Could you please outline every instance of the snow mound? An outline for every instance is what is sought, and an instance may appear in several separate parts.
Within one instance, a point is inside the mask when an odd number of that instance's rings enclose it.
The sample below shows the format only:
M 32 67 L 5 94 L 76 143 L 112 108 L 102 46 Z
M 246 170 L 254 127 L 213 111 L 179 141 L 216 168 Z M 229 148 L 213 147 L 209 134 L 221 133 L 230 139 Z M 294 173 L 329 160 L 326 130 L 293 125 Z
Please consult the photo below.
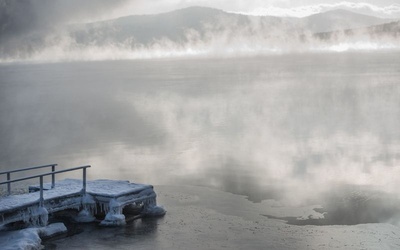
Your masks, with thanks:
M 1 250 L 37 250 L 42 249 L 41 238 L 50 237 L 67 232 L 67 229 L 63 223 L 55 223 L 49 225 L 45 227 L 37 228 L 28 228 L 20 230 L 14 231 L 9 231 L 3 232 L 0 234 Z
M 38 228 L 38 232 L 40 237 L 43 238 L 47 238 L 51 237 L 61 234 L 68 232 L 66 226 L 62 223 L 54 223 L 42 228 Z
M 165 215 L 166 211 L 164 207 L 162 206 L 148 206 L 143 213 L 145 216 L 156 217 Z
M 5 232 L 0 235 L 1 249 L 6 250 L 24 250 L 29 249 L 33 250 L 40 249 L 42 248 L 41 241 L 40 236 L 39 238 L 38 230 L 35 228 L 29 228 L 27 229 L 19 230 L 17 231 Z

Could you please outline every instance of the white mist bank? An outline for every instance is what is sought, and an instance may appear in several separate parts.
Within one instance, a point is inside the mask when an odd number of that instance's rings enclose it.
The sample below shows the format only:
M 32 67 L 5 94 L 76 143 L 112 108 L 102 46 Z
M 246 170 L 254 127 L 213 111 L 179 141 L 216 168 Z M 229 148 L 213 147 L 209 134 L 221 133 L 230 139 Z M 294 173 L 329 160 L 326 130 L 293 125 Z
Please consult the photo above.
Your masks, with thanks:
M 0 63 L 20 63 L 20 62 L 33 63 L 88 61 L 129 60 L 175 58 L 224 58 L 261 56 L 286 54 L 317 53 L 365 52 L 384 51 L 400 51 L 400 42 L 388 40 L 384 42 L 374 41 L 341 41 L 333 44 L 320 42 L 316 41 L 310 44 L 295 43 L 281 44 L 266 42 L 259 42 L 247 41 L 240 39 L 227 43 L 220 40 L 216 40 L 209 42 L 198 41 L 193 44 L 178 44 L 167 39 L 156 42 L 149 46 L 139 46 L 133 47 L 129 44 L 119 43 L 104 45 L 82 45 L 68 39 L 58 44 L 44 47 L 46 48 L 36 50 L 28 55 L 18 55 L 12 57 L 0 58 Z
M 15 65 L 0 68 L 5 83 L 2 87 L 2 111 L 10 118 L 1 123 L 3 130 L 4 166 L 11 165 L 17 166 L 36 159 L 55 162 L 65 166 L 72 166 L 87 162 L 96 168 L 88 177 L 101 178 L 125 179 L 154 184 L 187 184 L 208 186 L 246 196 L 255 201 L 270 199 L 284 200 L 292 205 L 307 204 L 310 199 L 320 198 L 336 192 L 348 198 L 337 186 L 350 186 L 357 191 L 367 189 L 373 195 L 364 195 L 369 199 L 385 193 L 398 197 L 400 155 L 399 112 L 399 53 L 331 53 L 318 54 L 285 55 L 223 60 L 159 60 L 37 65 Z M 374 211 L 385 211 L 385 206 L 396 207 L 390 199 L 375 201 L 384 208 Z
M 168 183 L 173 179 L 195 179 L 203 175 L 200 184 L 234 192 L 246 192 L 247 182 L 251 182 L 250 188 L 266 190 L 272 186 L 282 193 L 279 198 L 296 205 L 330 192 L 340 185 L 353 185 L 398 195 L 397 185 L 400 181 L 400 160 L 397 156 L 400 148 L 392 126 L 396 126 L 398 119 L 394 114 L 398 109 L 398 90 L 395 86 L 396 75 L 392 73 L 387 75 L 369 73 L 368 77 L 363 75 L 369 68 L 360 63 L 361 59 L 356 59 L 357 63 L 352 64 L 342 58 L 331 55 L 327 57 L 317 56 L 314 66 L 307 67 L 303 60 L 311 57 L 277 57 L 273 59 L 261 59 L 255 62 L 250 59 L 237 64 L 245 67 L 246 71 L 237 74 L 227 87 L 208 75 L 218 74 L 223 77 L 224 68 L 232 72 L 239 69 L 228 66 L 230 59 L 212 63 L 207 60 L 183 62 L 168 71 L 173 76 L 181 76 L 181 70 L 188 74 L 195 68 L 207 67 L 207 74 L 193 75 L 199 78 L 201 89 L 200 94 L 185 94 L 186 89 L 197 84 L 188 79 L 172 81 L 180 91 L 174 92 L 160 86 L 157 93 L 118 93 L 118 100 L 135 110 L 140 116 L 163 128 L 167 143 L 155 146 L 130 147 L 124 144 L 113 146 L 100 156 L 95 155 L 84 158 L 100 169 L 108 172 L 111 166 L 121 166 L 121 172 L 112 172 L 113 178 L 130 173 L 130 165 L 135 169 L 135 174 L 150 183 Z M 286 69 L 300 67 L 302 73 L 296 73 L 294 79 Z M 349 75 L 340 68 L 357 65 Z M 386 133 L 394 132 L 392 142 L 382 137 Z M 247 72 L 258 67 L 254 76 Z M 160 171 L 174 175 L 159 175 Z M 211 88 L 209 94 L 201 94 Z M 133 166 L 146 166 L 141 169 Z M 159 67 L 160 72 L 166 69 Z
M 149 17 L 153 23 L 143 28 L 147 31 L 138 30 L 130 31 L 142 25 L 143 20 L 132 17 L 91 24 L 82 24 L 54 29 L 45 33 L 29 34 L 15 45 L 9 47 L 14 50 L 3 49 L 0 54 L 0 63 L 27 62 L 99 61 L 114 60 L 126 60 L 172 58 L 225 58 L 300 53 L 314 53 L 360 51 L 400 50 L 400 41 L 397 37 L 399 23 L 387 23 L 382 25 L 346 30 L 342 30 L 345 26 L 335 23 L 329 25 L 329 28 L 335 31 L 318 33 L 312 25 L 308 27 L 304 21 L 283 20 L 276 20 L 271 17 L 260 18 L 224 13 L 217 10 L 205 10 L 216 13 L 210 20 L 195 20 L 196 24 L 188 27 L 178 28 L 181 24 L 169 23 L 167 27 L 173 31 L 164 32 L 160 27 L 154 34 L 145 29 L 152 29 L 159 26 L 159 20 L 154 17 Z M 153 35 L 147 37 L 148 31 Z
M 108 152 L 116 159 L 124 159 L 127 166 L 134 160 L 138 166 L 145 162 L 150 165 L 162 165 L 173 157 L 173 171 L 180 176 L 196 176 L 210 174 L 210 178 L 203 183 L 213 187 L 221 184 L 212 177 L 214 171 L 223 170 L 225 164 L 231 168 L 238 164 L 253 171 L 256 183 L 272 184 L 285 191 L 283 199 L 294 205 L 329 191 L 337 184 L 367 186 L 373 187 L 381 191 L 398 194 L 397 185 L 400 180 L 400 159 L 394 158 L 389 163 L 381 159 L 383 155 L 396 155 L 400 150 L 400 145 L 384 143 L 376 134 L 361 130 L 351 134 L 341 131 L 327 133 L 321 126 L 300 143 L 298 139 L 290 135 L 290 128 L 282 128 L 276 125 L 295 120 L 285 109 L 291 106 L 291 102 L 285 103 L 285 96 L 288 86 L 284 84 L 271 86 L 268 95 L 261 91 L 261 85 L 254 86 L 247 86 L 246 91 L 235 91 L 227 96 L 202 97 L 194 99 L 175 95 L 155 94 L 148 96 L 133 95 L 125 98 L 145 117 L 157 117 L 157 122 L 163 125 L 170 137 L 176 139 L 168 144 L 169 149 L 156 157 L 144 154 L 140 151 L 118 148 L 113 152 Z M 224 159 L 222 165 L 211 171 L 215 157 Z M 238 125 L 232 124 L 238 116 L 243 118 Z M 188 144 L 186 138 L 202 138 Z M 358 101 L 365 106 L 368 101 L 361 97 Z M 377 110 L 381 108 L 374 103 L 369 107 Z M 363 114 L 368 114 L 366 106 L 359 111 Z M 105 164 L 96 159 L 90 159 L 98 165 Z M 366 117 L 366 123 L 375 122 L 372 118 Z M 171 151 L 180 153 L 175 156 L 168 155 Z M 270 98 L 273 96 L 282 96 L 282 100 Z M 140 158 L 134 159 L 129 155 L 140 155 Z M 388 96 L 388 103 L 395 100 Z M 226 173 L 228 178 L 236 178 Z M 226 133 L 231 134 L 227 141 Z M 277 114 L 276 106 L 281 112 Z M 153 162 L 147 162 L 151 158 Z M 122 153 L 124 157 L 118 156 Z

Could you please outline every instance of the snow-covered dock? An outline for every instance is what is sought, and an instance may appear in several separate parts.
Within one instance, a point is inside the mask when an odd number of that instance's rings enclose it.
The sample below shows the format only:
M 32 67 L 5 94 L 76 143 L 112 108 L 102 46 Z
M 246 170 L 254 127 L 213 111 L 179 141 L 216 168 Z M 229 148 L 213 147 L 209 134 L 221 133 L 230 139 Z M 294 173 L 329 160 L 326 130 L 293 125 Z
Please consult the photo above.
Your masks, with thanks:
M 125 223 L 125 216 L 122 211 L 133 210 L 145 215 L 161 215 L 165 214 L 164 208 L 156 206 L 156 194 L 151 185 L 131 183 L 128 181 L 102 180 L 86 181 L 86 171 L 84 171 L 84 176 L 83 180 L 71 179 L 66 179 L 61 181 L 49 183 L 43 183 L 43 175 L 38 175 L 33 177 L 42 176 L 40 185 L 29 187 L 30 193 L 0 197 L 0 226 L 20 221 L 32 224 L 41 225 L 46 225 L 48 220 L 48 215 L 60 211 L 70 209 L 75 209 L 80 212 L 75 220 L 85 222 L 94 221 L 97 214 L 105 214 L 105 218 L 101 222 L 102 225 L 120 225 Z M 62 171 L 55 171 L 45 174 L 52 175 Z M 72 170 L 82 169 L 81 166 Z M 10 181 L 1 183 L 7 185 Z M 84 170 L 91 166 L 84 166 Z

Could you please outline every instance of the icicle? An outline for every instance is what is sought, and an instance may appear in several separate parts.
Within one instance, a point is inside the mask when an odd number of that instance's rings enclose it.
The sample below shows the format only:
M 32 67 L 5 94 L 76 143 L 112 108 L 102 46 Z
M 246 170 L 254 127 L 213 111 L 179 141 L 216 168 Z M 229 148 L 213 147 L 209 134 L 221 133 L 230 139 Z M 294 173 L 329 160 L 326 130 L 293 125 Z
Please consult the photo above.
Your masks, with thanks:
M 95 218 L 91 212 L 85 209 L 82 209 L 74 219 L 77 223 L 78 222 L 84 223 L 91 222 L 95 221 Z
M 165 215 L 166 211 L 163 206 L 157 206 L 156 197 L 155 193 L 154 192 L 150 192 L 150 195 L 143 201 L 144 205 L 144 210 L 143 208 L 142 214 L 146 216 L 161 216 Z
M 84 222 L 82 223 L 91 222 L 95 221 L 94 212 L 96 208 L 96 203 L 93 197 L 89 194 L 85 194 L 80 198 L 79 205 L 77 205 L 77 210 L 78 210 L 82 209 L 74 219 L 78 222 Z
M 100 224 L 100 225 L 107 226 L 114 226 L 123 225 L 127 222 L 125 222 L 125 217 L 122 213 L 122 204 L 120 204 L 117 200 L 113 199 L 111 199 L 108 205 L 108 211 L 105 218 Z
M 84 196 L 83 194 L 81 201 L 83 209 L 86 210 L 92 214 L 93 214 L 97 211 L 95 211 L 97 208 L 96 203 L 93 197 L 89 194 L 85 194 Z
M 27 209 L 28 215 L 24 213 L 23 214 L 23 221 L 28 224 L 34 226 L 46 226 L 48 221 L 48 212 L 46 208 L 37 206 L 33 206 L 35 207 L 30 207 Z
M 98 203 L 100 204 L 100 209 L 102 213 L 108 213 L 109 212 L 108 205 L 108 204 L 102 202 Z

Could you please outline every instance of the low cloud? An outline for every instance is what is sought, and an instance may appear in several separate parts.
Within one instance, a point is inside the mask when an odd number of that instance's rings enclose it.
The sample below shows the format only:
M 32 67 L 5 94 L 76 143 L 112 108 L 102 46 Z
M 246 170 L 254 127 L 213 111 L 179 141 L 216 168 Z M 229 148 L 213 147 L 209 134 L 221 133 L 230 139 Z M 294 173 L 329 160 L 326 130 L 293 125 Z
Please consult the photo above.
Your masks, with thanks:
M 98 18 L 128 2 L 125 0 L 109 1 L 105 0 L 91 0 L 85 1 L 73 0 L 69 1 L 59 0 L 32 0 L 28 1 L 20 0 L 0 0 L 0 56 L 7 54 L 13 54 L 30 53 L 36 49 L 38 45 L 42 44 L 46 41 L 48 34 L 56 33 L 64 29 L 64 25 L 68 23 L 80 22 Z
M 99 18 L 121 8 L 121 6 L 129 6 L 136 3 L 128 0 L 113 1 L 91 0 L 82 4 L 78 1 L 69 1 L 55 0 L 18 1 L 1 0 L 1 7 L 0 62 L 40 62 L 85 61 L 187 57 L 226 57 L 309 52 L 336 52 L 364 50 L 400 49 L 395 26 L 393 34 L 370 34 L 368 30 L 356 30 L 350 36 L 341 31 L 321 38 L 313 35 L 314 31 L 302 26 L 302 22 L 298 22 L 291 19 L 282 19 L 250 17 L 225 13 L 221 11 L 208 9 L 205 11 L 216 13 L 202 20 L 188 19 L 180 23 L 168 23 L 168 19 L 161 25 L 157 17 L 148 17 L 153 21 L 153 25 L 148 27 L 141 21 L 135 23 L 131 17 L 129 29 L 121 25 L 113 26 L 113 21 L 88 24 L 76 24 L 86 20 Z M 322 4 L 281 10 L 290 10 L 292 14 L 320 12 L 328 8 L 346 7 L 356 9 L 365 9 L 395 14 L 400 9 L 399 5 L 380 7 L 371 4 L 343 2 L 335 4 Z M 334 23 L 330 30 L 337 30 Z M 170 28 L 163 30 L 164 24 Z M 184 27 L 189 23 L 196 25 Z M 163 16 L 175 16 L 169 13 Z M 279 10 L 274 7 L 270 11 Z M 337 31 L 344 28 L 338 26 Z M 138 2 L 138 6 L 144 7 Z M 172 30 L 169 34 L 166 30 Z
M 331 10 L 338 9 L 345 9 L 368 15 L 376 16 L 384 18 L 400 18 L 400 4 L 394 4 L 386 6 L 378 6 L 373 4 L 367 3 L 357 3 L 344 1 L 342 2 L 334 3 L 330 4 L 328 3 L 324 3 L 313 5 L 308 5 L 291 8 L 286 8 L 273 6 L 263 7 L 257 7 L 248 11 L 240 12 L 235 13 L 239 13 L 258 16 L 276 16 L 299 17 L 303 17 Z
M 134 39 L 129 39 L 122 41 L 107 40 L 103 42 L 96 41 L 89 43 L 80 43 L 69 33 L 47 36 L 43 41 L 35 46 L 30 45 L 29 50 L 18 49 L 18 53 L 10 54 L 0 59 L 2 63 L 21 62 L 48 62 L 81 61 L 126 60 L 146 59 L 169 58 L 225 58 L 300 53 L 313 53 L 359 51 L 400 50 L 400 42 L 390 35 L 373 37 L 365 31 L 354 32 L 350 37 L 343 32 L 335 32 L 327 38 L 317 37 L 310 33 L 298 34 L 294 33 L 289 35 L 283 31 L 277 30 L 273 32 L 273 36 L 253 29 L 238 29 L 233 33 L 229 30 L 222 32 L 215 30 L 209 30 L 201 35 L 196 30 L 187 30 L 184 41 L 176 41 L 165 38 L 158 39 L 146 44 L 135 43 Z
M 191 88 L 184 87 L 187 82 L 175 82 L 182 85 L 182 92 L 177 93 L 165 91 L 159 93 L 143 94 L 132 93 L 119 96 L 152 123 L 158 124 L 163 130 L 166 144 L 160 144 L 156 147 L 131 148 L 117 147 L 107 152 L 107 156 L 95 157 L 89 159 L 96 167 L 107 171 L 110 165 L 125 167 L 128 172 L 130 166 L 143 166 L 136 171 L 136 176 L 142 181 L 154 183 L 186 183 L 211 186 L 228 191 L 251 196 L 254 201 L 278 197 L 292 204 L 297 205 L 323 194 L 331 192 L 333 187 L 351 185 L 362 187 L 369 186 L 385 192 L 398 194 L 397 185 L 400 179 L 399 139 L 395 125 L 389 125 L 384 128 L 381 124 L 397 124 L 398 119 L 390 117 L 389 113 L 397 109 L 397 90 L 387 96 L 385 102 L 380 99 L 382 86 L 375 85 L 374 81 L 368 82 L 361 78 L 357 79 L 351 78 L 353 86 L 349 89 L 348 82 L 341 80 L 343 76 L 337 75 L 322 86 L 315 82 L 315 78 L 326 81 L 324 76 L 308 75 L 309 71 L 293 80 L 289 80 L 279 72 L 279 65 L 266 69 L 266 75 L 255 75 L 249 76 L 244 72 L 237 73 L 247 75 L 245 88 L 235 88 L 223 82 L 217 88 L 214 81 L 207 84 L 213 73 L 193 75 L 195 80 L 189 85 L 199 84 L 204 93 L 191 93 Z M 356 115 L 351 108 L 356 106 L 359 108 Z M 335 85 L 331 90 L 324 85 Z M 223 80 L 234 78 L 227 75 Z M 182 62 L 179 67 L 185 68 Z M 193 65 L 186 67 L 190 70 Z M 295 91 L 297 97 L 292 96 Z M 301 82 L 301 87 L 296 87 Z M 169 173 L 164 175 L 159 172 Z

